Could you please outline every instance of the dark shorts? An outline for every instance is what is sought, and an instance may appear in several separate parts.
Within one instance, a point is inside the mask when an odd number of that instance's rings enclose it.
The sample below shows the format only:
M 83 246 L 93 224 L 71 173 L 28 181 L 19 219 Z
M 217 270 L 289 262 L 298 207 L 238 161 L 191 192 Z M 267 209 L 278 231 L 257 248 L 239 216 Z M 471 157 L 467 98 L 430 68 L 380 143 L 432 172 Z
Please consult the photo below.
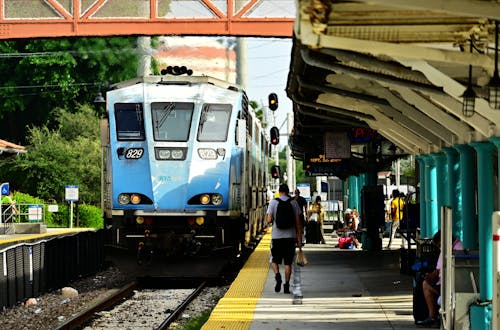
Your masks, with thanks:
M 285 265 L 291 265 L 295 254 L 296 242 L 296 238 L 285 238 L 281 239 L 273 239 L 272 242 L 271 252 L 272 258 L 272 262 L 280 265 L 283 261 Z

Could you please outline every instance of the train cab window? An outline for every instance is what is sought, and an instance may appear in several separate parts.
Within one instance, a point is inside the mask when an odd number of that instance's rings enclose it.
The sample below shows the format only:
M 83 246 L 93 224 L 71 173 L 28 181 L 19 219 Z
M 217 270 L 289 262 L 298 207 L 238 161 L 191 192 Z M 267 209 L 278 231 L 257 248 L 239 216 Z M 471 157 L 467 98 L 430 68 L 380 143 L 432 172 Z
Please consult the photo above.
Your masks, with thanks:
M 115 118 L 117 135 L 117 139 L 121 141 L 125 140 L 130 141 L 141 141 L 145 140 L 144 121 L 142 104 L 138 103 L 115 103 Z
M 151 104 L 154 138 L 157 141 L 188 141 L 194 105 L 193 103 L 181 102 L 160 102 Z
M 229 125 L 232 107 L 228 104 L 205 104 L 202 111 L 198 131 L 198 141 L 203 142 L 222 142 L 227 140 L 228 129 Z

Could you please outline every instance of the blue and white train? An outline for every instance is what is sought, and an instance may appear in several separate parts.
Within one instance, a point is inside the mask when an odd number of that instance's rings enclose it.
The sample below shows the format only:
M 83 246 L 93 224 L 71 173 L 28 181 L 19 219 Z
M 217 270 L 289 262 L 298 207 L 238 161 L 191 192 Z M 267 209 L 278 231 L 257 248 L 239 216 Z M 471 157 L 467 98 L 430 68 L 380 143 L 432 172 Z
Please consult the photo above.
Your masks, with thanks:
M 103 207 L 106 227 L 110 232 L 110 244 L 136 252 L 139 260 L 153 256 L 195 255 L 221 249 L 229 249 L 237 253 L 246 247 L 250 247 L 265 228 L 267 161 L 270 147 L 260 123 L 250 106 L 245 92 L 237 86 L 209 77 L 179 76 L 167 75 L 138 78 L 116 84 L 108 91 L 106 96 L 107 118 L 102 123 L 103 167 Z

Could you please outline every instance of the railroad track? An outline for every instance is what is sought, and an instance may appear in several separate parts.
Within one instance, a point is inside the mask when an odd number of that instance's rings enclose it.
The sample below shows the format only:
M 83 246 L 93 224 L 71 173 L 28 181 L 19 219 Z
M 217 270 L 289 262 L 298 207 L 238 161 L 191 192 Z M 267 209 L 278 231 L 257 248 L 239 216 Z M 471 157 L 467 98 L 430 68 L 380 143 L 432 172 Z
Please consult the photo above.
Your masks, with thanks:
M 113 322 L 112 317 L 99 317 L 99 315 L 106 315 L 106 311 L 112 307 L 117 309 L 122 305 L 128 303 L 128 305 L 122 308 L 130 313 L 118 312 L 120 320 L 115 321 L 123 325 L 129 322 L 142 322 L 142 326 L 150 327 L 158 325 L 155 329 L 167 329 L 169 325 L 177 319 L 192 300 L 196 298 L 203 290 L 206 286 L 208 282 L 204 281 L 197 284 L 195 289 L 182 289 L 150 290 L 141 297 L 141 290 L 137 282 L 130 283 L 95 304 L 57 327 L 56 329 L 80 329 L 83 325 L 90 324 L 84 329 L 92 329 L 93 323 L 101 327 L 107 323 Z M 155 307 L 146 308 L 146 312 L 140 312 L 146 301 L 152 300 L 151 296 L 152 294 L 173 305 L 173 309 L 160 304 L 153 304 Z M 172 293 L 176 290 L 185 290 L 179 295 L 184 298 L 172 298 Z M 168 314 L 160 323 L 158 320 L 158 315 Z M 138 296 L 136 301 L 133 301 L 134 296 Z M 110 310 L 109 315 L 114 311 Z M 127 321 L 127 317 L 132 318 Z

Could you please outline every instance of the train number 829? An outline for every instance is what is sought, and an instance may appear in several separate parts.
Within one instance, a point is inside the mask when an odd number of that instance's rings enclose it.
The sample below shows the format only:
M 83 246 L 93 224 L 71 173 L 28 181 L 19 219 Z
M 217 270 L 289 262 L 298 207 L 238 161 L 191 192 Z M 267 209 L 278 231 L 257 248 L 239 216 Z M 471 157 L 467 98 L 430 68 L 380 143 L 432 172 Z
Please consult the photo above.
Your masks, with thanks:
M 142 156 L 144 152 L 144 149 L 142 148 L 130 148 L 126 150 L 125 157 L 127 159 L 140 159 Z

